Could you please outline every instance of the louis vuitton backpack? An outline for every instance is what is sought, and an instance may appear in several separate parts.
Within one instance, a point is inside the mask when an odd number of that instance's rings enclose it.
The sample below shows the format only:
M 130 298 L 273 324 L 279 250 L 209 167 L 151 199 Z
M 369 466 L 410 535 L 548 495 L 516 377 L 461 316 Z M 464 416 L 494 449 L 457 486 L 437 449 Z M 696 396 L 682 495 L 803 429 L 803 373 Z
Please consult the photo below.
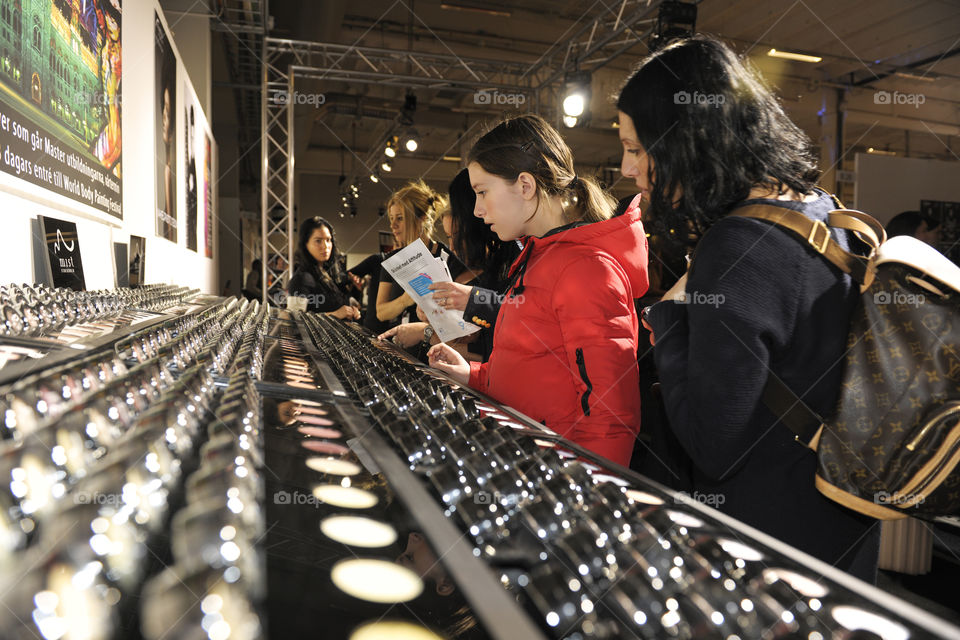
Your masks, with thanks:
M 763 391 L 763 401 L 795 435 L 797 441 L 815 451 L 819 462 L 814 483 L 824 496 L 866 515 L 885 520 L 914 516 L 929 518 L 960 513 L 960 268 L 932 247 L 912 237 L 900 236 L 887 240 L 883 227 L 866 213 L 843 209 L 831 211 L 827 225 L 791 210 L 770 205 L 749 205 L 733 210 L 730 214 L 759 219 L 784 227 L 807 242 L 820 255 L 861 285 L 861 296 L 851 320 L 842 377 L 842 386 L 833 415 L 826 418 L 817 415 L 775 375 L 770 375 Z M 865 257 L 846 251 L 831 237 L 830 228 L 852 230 L 870 249 Z

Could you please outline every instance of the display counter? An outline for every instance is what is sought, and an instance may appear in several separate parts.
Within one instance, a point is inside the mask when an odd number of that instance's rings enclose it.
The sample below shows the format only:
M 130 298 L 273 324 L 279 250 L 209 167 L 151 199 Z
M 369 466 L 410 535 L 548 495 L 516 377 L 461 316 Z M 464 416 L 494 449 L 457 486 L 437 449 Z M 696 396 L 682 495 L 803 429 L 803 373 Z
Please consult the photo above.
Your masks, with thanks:
M 185 297 L 141 327 L 114 328 L 71 359 L 59 352 L 32 359 L 29 374 L 3 380 L 4 441 L 0 453 L 2 485 L 0 638 L 351 638 L 438 638 L 958 638 L 960 629 L 758 532 L 683 494 L 678 494 L 564 440 L 523 415 L 456 383 L 358 328 L 323 315 L 284 312 L 244 301 Z

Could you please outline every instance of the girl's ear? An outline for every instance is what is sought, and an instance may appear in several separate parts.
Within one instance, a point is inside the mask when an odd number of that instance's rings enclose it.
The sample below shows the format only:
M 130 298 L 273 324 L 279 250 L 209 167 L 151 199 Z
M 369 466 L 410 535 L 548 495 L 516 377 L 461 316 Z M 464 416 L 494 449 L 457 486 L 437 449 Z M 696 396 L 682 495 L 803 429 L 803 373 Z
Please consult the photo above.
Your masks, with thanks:
M 520 195 L 526 200 L 531 200 L 537 195 L 537 188 L 535 178 L 528 172 L 521 172 L 517 179 L 517 183 L 520 187 Z

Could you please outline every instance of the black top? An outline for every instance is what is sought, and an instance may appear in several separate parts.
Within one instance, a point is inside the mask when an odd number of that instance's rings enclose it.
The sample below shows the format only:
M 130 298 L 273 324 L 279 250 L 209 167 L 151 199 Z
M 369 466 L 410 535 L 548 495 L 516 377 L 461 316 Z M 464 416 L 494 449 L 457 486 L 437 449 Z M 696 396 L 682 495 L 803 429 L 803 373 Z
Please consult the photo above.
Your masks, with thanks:
M 440 242 L 433 242 L 430 248 L 430 253 L 435 257 L 439 257 L 444 250 L 448 255 L 447 265 L 453 281 L 467 269 L 463 262 L 458 259 L 447 246 Z M 403 293 L 403 289 L 395 281 L 385 268 L 380 268 L 380 283 L 386 282 L 391 285 L 388 299 L 392 300 L 398 297 Z M 416 304 L 406 307 L 397 318 L 386 322 L 389 328 L 400 324 L 406 316 L 410 322 L 418 321 L 416 314 Z M 397 249 L 384 256 L 384 261 L 397 253 L 401 249 Z
M 729 217 L 717 221 L 698 244 L 686 287 L 688 303 L 662 302 L 651 307 L 649 318 L 656 340 L 655 357 L 670 425 L 695 464 L 694 488 L 707 503 L 798 548 L 869 581 L 875 580 L 880 524 L 823 497 L 813 486 L 817 463 L 815 453 L 795 441 L 791 432 L 762 404 L 761 395 L 769 373 L 774 372 L 816 412 L 829 416 L 837 400 L 850 318 L 860 293 L 852 280 L 787 231 L 755 219 Z M 834 203 L 821 191 L 819 200 L 809 203 L 764 200 L 748 201 L 790 208 L 825 222 Z M 847 233 L 833 234 L 845 249 L 850 244 Z
M 303 297 L 307 299 L 307 311 L 314 312 L 325 312 L 334 311 L 345 305 L 349 304 L 349 296 L 345 290 L 335 284 L 331 278 L 325 273 L 321 273 L 318 268 L 306 268 L 300 265 L 292 276 L 287 290 L 290 296 Z
M 371 279 L 367 288 L 368 293 L 368 301 L 364 310 L 362 325 L 375 334 L 379 334 L 385 331 L 390 327 L 389 323 L 380 322 L 376 316 L 376 299 L 382 270 L 381 263 L 385 256 L 379 252 L 369 256 L 352 268 L 350 272 L 361 278 L 369 275 Z

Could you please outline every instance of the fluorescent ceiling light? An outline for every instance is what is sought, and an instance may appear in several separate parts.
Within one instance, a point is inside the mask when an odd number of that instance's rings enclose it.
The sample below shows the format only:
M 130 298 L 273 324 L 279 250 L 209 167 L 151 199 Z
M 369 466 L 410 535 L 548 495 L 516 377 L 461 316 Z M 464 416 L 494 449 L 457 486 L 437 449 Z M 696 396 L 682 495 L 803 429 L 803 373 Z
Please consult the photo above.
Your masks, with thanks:
M 773 48 L 768 51 L 768 56 L 772 57 L 812 63 L 818 63 L 822 61 L 822 57 L 798 53 L 782 51 Z
M 930 74 L 926 74 L 922 75 L 906 71 L 898 71 L 894 73 L 894 75 L 901 78 L 917 81 L 928 82 L 932 82 L 936 80 L 937 76 Z

